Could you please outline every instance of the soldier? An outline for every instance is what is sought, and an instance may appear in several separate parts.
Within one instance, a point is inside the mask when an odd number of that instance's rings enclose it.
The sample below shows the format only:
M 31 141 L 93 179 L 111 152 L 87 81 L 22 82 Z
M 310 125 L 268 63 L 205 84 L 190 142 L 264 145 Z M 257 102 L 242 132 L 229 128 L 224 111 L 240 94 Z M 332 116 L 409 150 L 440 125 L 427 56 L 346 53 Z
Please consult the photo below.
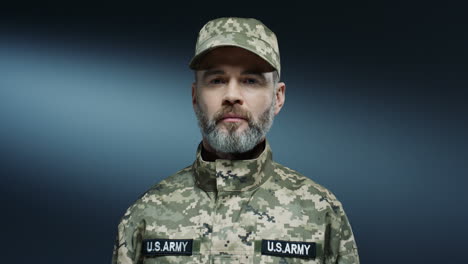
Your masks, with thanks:
M 189 66 L 195 71 L 195 81 L 192 85 L 192 102 L 203 138 L 198 147 L 194 163 L 162 181 L 151 188 L 127 210 L 118 226 L 118 235 L 114 249 L 112 264 L 153 263 L 359 263 L 357 248 L 351 228 L 341 204 L 331 192 L 303 175 L 272 160 L 272 152 L 265 136 L 273 122 L 274 116 L 280 112 L 285 100 L 285 84 L 279 81 L 280 73 L 280 59 L 276 35 L 258 20 L 242 18 L 220 18 L 207 22 L 199 32 L 195 54 Z

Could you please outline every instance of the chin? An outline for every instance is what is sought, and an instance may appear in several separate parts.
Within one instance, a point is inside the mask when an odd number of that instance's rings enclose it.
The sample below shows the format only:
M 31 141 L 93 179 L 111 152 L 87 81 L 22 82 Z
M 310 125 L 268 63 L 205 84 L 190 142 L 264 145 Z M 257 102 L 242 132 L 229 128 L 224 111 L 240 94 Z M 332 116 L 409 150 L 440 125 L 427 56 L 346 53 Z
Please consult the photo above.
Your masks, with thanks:
M 233 133 L 233 132 L 237 133 L 241 133 L 246 130 L 246 129 L 243 124 L 233 123 L 226 123 L 228 124 L 224 124 L 220 129 L 224 132 L 229 133 Z

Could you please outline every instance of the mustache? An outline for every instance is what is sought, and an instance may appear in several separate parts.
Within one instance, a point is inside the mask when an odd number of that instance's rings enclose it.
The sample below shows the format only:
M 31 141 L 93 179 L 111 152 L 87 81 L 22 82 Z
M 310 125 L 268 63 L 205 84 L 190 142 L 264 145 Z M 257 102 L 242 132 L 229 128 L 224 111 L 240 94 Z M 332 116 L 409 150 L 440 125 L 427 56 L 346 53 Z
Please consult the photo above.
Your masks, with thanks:
M 217 123 L 227 114 L 233 114 L 242 118 L 249 122 L 252 118 L 252 114 L 248 111 L 236 106 L 231 105 L 227 105 L 215 113 L 213 118 L 216 122 Z

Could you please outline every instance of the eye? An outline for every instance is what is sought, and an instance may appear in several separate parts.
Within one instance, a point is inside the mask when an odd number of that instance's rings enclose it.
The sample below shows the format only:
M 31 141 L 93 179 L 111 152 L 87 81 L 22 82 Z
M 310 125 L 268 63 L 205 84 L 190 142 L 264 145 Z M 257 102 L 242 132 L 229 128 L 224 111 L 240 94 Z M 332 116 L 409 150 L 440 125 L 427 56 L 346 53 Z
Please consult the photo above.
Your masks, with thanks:
M 244 78 L 244 83 L 247 84 L 251 84 L 249 85 L 253 84 L 257 84 L 258 82 L 256 79 L 252 78 L 246 78 L 245 80 Z
M 224 81 L 220 78 L 216 78 L 211 80 L 210 79 L 210 84 L 222 84 L 223 82 Z

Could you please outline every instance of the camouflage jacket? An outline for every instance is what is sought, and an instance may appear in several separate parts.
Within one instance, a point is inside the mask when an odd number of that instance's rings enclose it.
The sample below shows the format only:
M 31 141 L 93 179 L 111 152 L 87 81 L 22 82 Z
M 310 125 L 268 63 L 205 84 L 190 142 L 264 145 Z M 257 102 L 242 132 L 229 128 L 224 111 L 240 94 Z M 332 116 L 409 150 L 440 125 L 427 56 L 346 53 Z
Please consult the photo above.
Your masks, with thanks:
M 198 148 L 195 162 L 154 186 L 139 199 L 127 210 L 118 226 L 118 233 L 112 259 L 112 264 L 155 263 L 325 263 L 359 263 L 357 249 L 351 228 L 341 204 L 331 192 L 297 172 L 273 161 L 270 147 L 267 141 L 264 150 L 258 158 L 250 160 L 225 160 L 219 159 L 213 162 L 203 161 L 201 154 L 201 143 Z

